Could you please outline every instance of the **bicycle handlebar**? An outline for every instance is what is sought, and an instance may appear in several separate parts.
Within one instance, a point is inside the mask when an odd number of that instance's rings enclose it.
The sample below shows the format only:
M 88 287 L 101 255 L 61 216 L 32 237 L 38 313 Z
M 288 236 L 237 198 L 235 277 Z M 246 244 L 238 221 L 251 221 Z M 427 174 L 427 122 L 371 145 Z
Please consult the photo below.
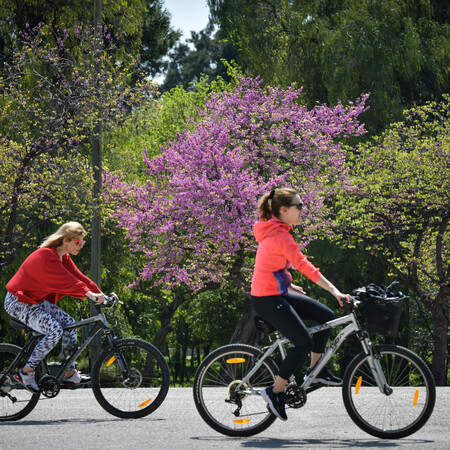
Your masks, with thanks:
M 107 295 L 104 295 L 104 302 L 102 303 L 97 303 L 93 300 L 92 300 L 94 303 L 96 307 L 100 308 L 109 307 L 113 307 L 117 304 L 123 304 L 123 302 L 119 300 L 118 296 L 114 292 Z
M 351 312 L 356 308 L 357 308 L 361 305 L 363 305 L 365 301 L 364 299 L 360 299 L 358 295 L 354 295 L 356 296 L 351 296 L 352 302 L 347 302 L 346 303 L 345 298 L 340 299 L 343 301 L 343 306 L 346 311 L 347 312 Z M 406 295 L 401 292 L 398 292 L 398 295 L 387 297 L 389 296 L 380 296 L 378 297 L 374 296 L 372 297 L 383 301 L 392 301 L 409 298 L 410 297 Z

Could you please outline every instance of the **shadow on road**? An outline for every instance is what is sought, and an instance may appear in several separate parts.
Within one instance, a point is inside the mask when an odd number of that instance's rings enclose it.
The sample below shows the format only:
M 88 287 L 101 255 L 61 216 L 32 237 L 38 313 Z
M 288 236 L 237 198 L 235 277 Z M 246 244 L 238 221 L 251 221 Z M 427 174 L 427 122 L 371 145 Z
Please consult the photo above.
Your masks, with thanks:
M 192 440 L 201 442 L 210 441 L 212 446 L 214 446 L 214 441 L 220 442 L 226 439 L 231 444 L 234 440 L 234 445 L 239 443 L 242 448 L 305 448 L 309 449 L 314 448 L 340 449 L 371 448 L 377 448 L 381 449 L 386 448 L 412 448 L 423 449 L 426 445 L 431 444 L 433 441 L 421 439 L 382 440 L 370 439 L 360 439 L 356 440 L 352 439 L 292 439 L 262 438 L 234 438 L 225 437 L 191 437 Z
M 6 422 L 2 422 L 10 426 L 47 426 L 56 424 L 61 425 L 68 424 L 66 425 L 87 424 L 91 425 L 94 424 L 111 424 L 115 422 L 123 423 L 124 419 L 116 418 L 111 416 L 111 418 L 105 418 L 95 419 L 91 418 L 87 419 L 78 419 L 36 420 L 25 420 Z M 162 418 L 156 418 L 146 417 L 141 420 L 144 420 L 155 423 L 160 422 L 166 422 L 166 419 Z M 137 421 L 141 419 L 130 419 L 128 420 Z

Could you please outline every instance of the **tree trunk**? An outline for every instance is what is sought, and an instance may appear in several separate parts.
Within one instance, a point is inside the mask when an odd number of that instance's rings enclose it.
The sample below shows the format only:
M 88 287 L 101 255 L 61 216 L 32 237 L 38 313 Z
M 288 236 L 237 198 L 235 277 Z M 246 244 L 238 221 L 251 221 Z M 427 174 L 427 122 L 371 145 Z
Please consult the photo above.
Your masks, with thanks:
M 250 304 L 249 298 L 246 302 L 246 307 L 236 328 L 230 341 L 230 343 L 249 343 L 251 336 L 255 329 L 254 322 L 254 318 L 255 314 Z
M 180 384 L 182 385 L 184 382 L 186 375 L 186 362 L 188 346 L 189 336 L 189 330 L 188 328 L 183 338 L 183 342 L 181 346 L 180 377 Z
M 164 311 L 161 318 L 161 326 L 154 338 L 152 344 L 159 348 L 165 340 L 167 336 L 174 328 L 173 324 L 171 323 L 171 319 L 175 313 L 176 309 L 170 309 L 170 312 Z
M 175 328 L 171 322 L 171 321 L 176 311 L 180 306 L 191 298 L 195 294 L 191 292 L 185 293 L 180 289 L 174 289 L 174 300 L 170 305 L 166 305 L 162 299 L 160 293 L 156 290 L 154 291 L 141 288 L 141 292 L 154 297 L 157 299 L 163 308 L 163 312 L 161 316 L 161 326 L 152 343 L 159 348 L 165 340 L 167 335 Z M 210 290 L 216 289 L 220 286 L 216 283 L 210 283 L 205 285 L 203 289 L 195 293 L 196 294 Z
M 448 352 L 449 306 L 449 293 L 450 289 L 444 286 L 440 290 L 431 310 L 434 321 L 434 349 L 431 369 L 437 386 L 443 386 L 447 385 L 448 368 L 447 364 Z

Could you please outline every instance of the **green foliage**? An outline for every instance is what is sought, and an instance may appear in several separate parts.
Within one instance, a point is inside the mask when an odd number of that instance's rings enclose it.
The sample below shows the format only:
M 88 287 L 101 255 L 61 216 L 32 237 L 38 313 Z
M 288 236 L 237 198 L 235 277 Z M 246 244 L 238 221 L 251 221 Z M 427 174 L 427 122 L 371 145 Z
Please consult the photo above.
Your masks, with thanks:
M 223 60 L 228 61 L 236 59 L 237 53 L 231 42 L 224 40 L 224 32 L 220 29 L 215 31 L 210 24 L 206 28 L 198 33 L 191 31 L 191 38 L 184 43 L 178 44 L 169 56 L 169 65 L 164 82 L 162 86 L 163 91 L 169 90 L 177 86 L 181 86 L 185 89 L 190 90 L 191 86 L 206 76 L 213 80 L 219 77 L 229 82 L 230 80 L 226 65 Z
M 170 14 L 164 9 L 162 0 L 101 0 L 102 21 L 118 39 L 119 51 L 122 59 L 127 57 L 140 58 L 142 68 L 154 76 L 164 70 L 167 63 L 163 58 L 175 44 L 181 36 L 180 31 L 173 29 L 170 24 Z M 27 26 L 32 29 L 42 23 L 55 28 L 68 29 L 78 26 L 93 25 L 94 11 L 94 0 L 72 0 L 68 2 L 62 2 L 58 0 L 44 0 L 40 1 L 32 0 L 0 0 L 0 60 L 10 61 L 15 50 L 21 46 L 20 32 L 24 31 Z M 71 46 L 76 47 L 77 43 L 73 41 Z M 45 38 L 51 40 L 51 35 Z
M 105 147 L 112 150 L 105 155 L 105 163 L 110 171 L 122 174 L 125 180 L 132 182 L 136 180 L 142 184 L 148 177 L 145 172 L 146 167 L 141 154 L 145 153 L 150 158 L 160 155 L 161 149 L 177 138 L 177 134 L 189 129 L 195 129 L 195 122 L 199 117 L 199 110 L 203 108 L 212 93 L 224 92 L 230 85 L 219 77 L 212 81 L 206 76 L 191 84 L 189 90 L 178 86 L 163 94 L 157 102 L 146 105 L 133 111 L 123 124 L 105 133 L 104 138 Z
M 0 269 L 11 262 L 15 252 L 25 243 L 32 232 L 47 221 L 54 219 L 82 220 L 91 214 L 92 200 L 92 181 L 87 149 L 91 138 L 100 123 L 106 128 L 112 128 L 126 116 L 130 108 L 147 103 L 152 87 L 146 83 L 134 83 L 134 65 L 121 64 L 112 42 L 105 37 L 101 42 L 91 28 L 85 29 L 76 28 L 60 32 L 45 25 L 25 34 L 21 52 L 17 53 L 11 65 L 0 80 L 1 103 L 0 122 L 3 138 L 0 144 L 0 153 L 2 164 L 0 171 Z M 47 36 L 53 36 L 58 43 L 54 46 Z M 70 48 L 69 41 L 77 41 L 77 46 Z
M 387 124 L 401 119 L 403 109 L 439 98 L 442 94 L 450 91 L 450 32 L 448 11 L 439 0 L 428 0 L 419 2 L 383 0 L 352 0 L 340 1 L 318 0 L 276 0 L 255 2 L 251 0 L 209 0 L 212 18 L 224 31 L 227 37 L 239 50 L 238 61 L 254 75 L 260 75 L 268 84 L 286 86 L 294 82 L 304 88 L 304 93 L 310 105 L 320 102 L 335 104 L 338 99 L 345 102 L 353 100 L 363 93 L 370 93 L 369 110 L 365 123 L 370 133 L 381 132 Z
M 236 285 L 230 283 L 217 290 L 205 292 L 197 296 L 188 304 L 186 309 L 189 311 L 189 321 L 193 329 L 192 333 L 194 341 L 201 343 L 203 346 L 207 345 L 214 348 L 228 343 L 233 332 L 245 308 L 246 298 Z
M 203 356 L 208 353 L 210 349 L 229 343 L 230 338 L 245 308 L 246 298 L 233 283 L 216 290 L 208 291 L 193 297 L 191 301 L 184 303 L 176 312 L 173 319 L 174 331 L 167 337 L 167 344 L 170 349 L 170 359 L 172 371 L 172 382 L 178 385 L 187 385 L 192 382 L 196 370 Z
M 395 274 L 411 274 L 423 288 L 424 296 L 434 296 L 446 279 L 449 259 L 449 236 L 446 232 L 449 216 L 450 181 L 448 171 L 450 167 L 449 110 L 449 99 L 446 95 L 441 104 L 432 103 L 407 111 L 405 122 L 395 124 L 380 137 L 374 138 L 372 142 L 360 145 L 350 164 L 350 170 L 354 177 L 355 188 L 349 196 L 345 195 L 338 204 L 340 208 L 338 216 L 340 231 L 365 245 L 368 251 L 382 257 Z
M 432 102 L 405 112 L 405 122 L 393 124 L 386 132 L 367 143 L 360 145 L 350 161 L 349 167 L 355 189 L 342 195 L 336 203 L 337 212 L 335 225 L 338 239 L 349 244 L 363 245 L 368 252 L 378 258 L 390 271 L 389 275 L 402 281 L 417 301 L 433 315 L 433 340 L 432 371 L 438 385 L 445 385 L 447 377 L 449 309 L 450 245 L 449 221 L 450 217 L 450 110 L 449 98 L 446 94 L 441 103 Z M 414 342 L 418 342 L 418 338 L 413 334 Z

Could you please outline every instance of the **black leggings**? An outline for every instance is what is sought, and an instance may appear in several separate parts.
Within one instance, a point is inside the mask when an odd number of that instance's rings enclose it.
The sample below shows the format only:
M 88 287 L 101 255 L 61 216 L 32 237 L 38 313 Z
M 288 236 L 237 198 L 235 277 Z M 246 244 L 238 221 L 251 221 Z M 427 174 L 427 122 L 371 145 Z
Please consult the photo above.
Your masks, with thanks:
M 271 296 L 259 297 L 251 296 L 251 304 L 255 312 L 261 316 L 286 337 L 294 344 L 294 348 L 290 350 L 280 367 L 279 374 L 280 377 L 287 380 L 293 373 L 296 368 L 306 357 L 311 352 L 323 354 L 332 329 L 327 329 L 310 336 L 302 320 L 310 320 L 320 324 L 331 320 L 335 317 L 333 311 L 320 302 L 300 293 L 289 291 L 287 296 Z

